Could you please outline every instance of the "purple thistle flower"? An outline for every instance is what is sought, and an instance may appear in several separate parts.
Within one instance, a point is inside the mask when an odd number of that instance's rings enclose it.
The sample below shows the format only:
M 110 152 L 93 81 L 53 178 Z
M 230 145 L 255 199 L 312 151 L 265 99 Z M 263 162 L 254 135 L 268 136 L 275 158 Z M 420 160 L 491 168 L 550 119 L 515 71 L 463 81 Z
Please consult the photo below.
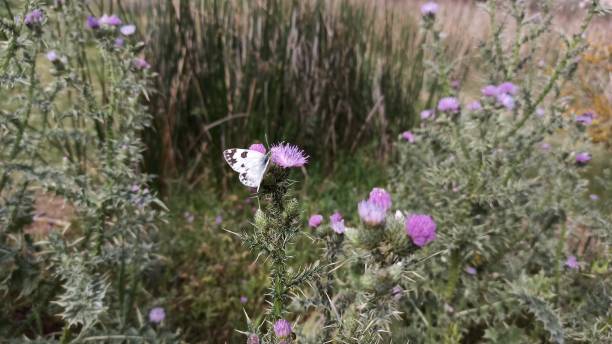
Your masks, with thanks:
M 576 163 L 579 165 L 585 165 L 592 159 L 590 154 L 587 152 L 582 152 L 578 154 L 577 153 L 575 160 L 576 158 Z
M 133 63 L 134 67 L 141 70 L 148 69 L 152 66 L 144 59 L 142 58 L 135 58 L 133 61 Z
M 454 97 L 447 97 L 440 99 L 437 109 L 440 111 L 445 112 L 449 112 L 453 113 L 458 112 L 460 108 L 460 104 L 458 99 Z
M 279 319 L 274 323 L 273 327 L 276 337 L 282 338 L 286 338 L 292 335 L 292 327 L 290 322 L 284 319 Z
M 499 93 L 514 95 L 518 94 L 518 87 L 514 84 L 510 82 L 505 82 L 497 86 L 497 89 Z
M 497 95 L 497 102 L 504 107 L 509 110 L 513 110 L 515 106 L 515 102 L 514 98 L 510 95 L 505 93 Z
M 98 19 L 93 16 L 88 16 L 87 20 L 86 25 L 89 29 L 96 30 L 100 28 L 100 23 Z
M 220 225 L 222 223 L 223 219 L 221 215 L 217 215 L 215 218 L 215 223 L 216 225 Z
M 426 3 L 421 6 L 421 12 L 423 16 L 435 16 L 437 13 L 439 9 L 439 5 L 436 3 L 431 1 Z
M 166 315 L 164 309 L 160 307 L 155 307 L 150 310 L 149 315 L 149 321 L 153 323 L 158 324 L 164 320 Z
M 414 143 L 415 142 L 415 138 L 414 134 L 410 131 L 406 131 L 402 133 L 402 139 L 410 143 Z
M 99 20 L 99 24 L 105 26 L 118 26 L 122 24 L 122 22 L 120 18 L 119 18 L 115 15 L 107 16 L 109 15 L 104 14 Z
M 480 102 L 478 101 L 472 101 L 467 105 L 467 109 L 470 111 L 478 111 L 482 109 L 482 106 Z
M 120 31 L 122 35 L 127 36 L 133 35 L 136 31 L 136 26 L 131 24 L 129 25 L 125 25 L 120 28 Z
M 369 195 L 368 201 L 374 204 L 379 207 L 385 212 L 390 209 L 392 203 L 391 196 L 385 189 L 381 188 L 373 188 Z
M 323 216 L 319 214 L 314 214 L 309 218 L 308 223 L 311 228 L 316 228 L 320 226 L 323 221 Z
M 595 117 L 596 117 L 594 113 L 592 112 L 586 112 L 581 115 L 576 116 L 575 119 L 577 123 L 582 125 L 587 126 L 591 125 Z
M 271 155 L 272 162 L 281 167 L 284 168 L 302 167 L 308 162 L 308 158 L 301 149 L 294 145 L 283 143 L 275 145 L 271 147 Z
M 243 295 L 244 296 L 239 297 L 241 298 L 239 299 L 241 304 L 246 304 L 248 302 L 248 298 L 247 297 Z
M 589 196 L 592 201 L 597 201 L 599 200 L 599 196 L 595 194 L 592 194 Z
M 46 58 L 49 59 L 47 60 L 53 63 L 57 61 L 58 61 L 59 57 L 55 51 L 53 49 L 46 54 Z
M 542 117 L 545 115 L 545 110 L 543 108 L 539 107 L 536 110 L 536 116 L 541 118 Z
M 119 37 L 118 36 L 115 40 L 115 44 L 114 44 L 116 48 L 122 48 L 124 46 L 125 40 L 123 38 Z
M 393 297 L 396 301 L 400 300 L 403 294 L 403 289 L 398 285 L 397 285 L 392 288 L 391 293 Z
M 249 150 L 253 150 L 259 152 L 263 154 L 266 154 L 267 151 L 264 145 L 259 143 L 255 143 L 257 144 L 251 144 L 249 148 Z
M 481 89 L 481 92 L 484 96 L 489 97 L 497 97 L 500 93 L 497 86 L 492 85 L 488 85 Z
M 432 218 L 428 215 L 418 214 L 413 214 L 406 220 L 405 225 L 406 231 L 412 240 L 414 244 L 420 247 L 424 246 L 430 242 L 436 239 L 436 224 Z
M 567 257 L 567 260 L 566 260 L 564 265 L 569 268 L 572 269 L 577 269 L 579 268 L 579 264 L 575 256 L 573 255 L 571 255 Z
M 468 266 L 465 268 L 465 272 L 472 276 L 477 274 L 477 272 L 476 268 L 475 268 L 471 266 Z
M 375 226 L 379 225 L 384 222 L 385 218 L 385 210 L 378 205 L 373 202 L 369 200 L 365 200 L 358 203 L 358 211 L 359 215 L 363 222 L 370 226 Z
M 39 9 L 35 9 L 30 12 L 26 14 L 24 20 L 24 24 L 28 26 L 29 27 L 42 24 L 44 17 L 43 11 Z
M 552 146 L 548 143 L 544 142 L 540 144 L 540 149 L 543 151 L 549 151 L 551 147 Z
M 422 111 L 420 114 L 420 118 L 424 120 L 427 119 L 428 119 L 433 116 L 434 112 L 432 111 L 434 110 L 429 109 Z
M 344 220 L 339 212 L 336 212 L 330 216 L 330 221 L 332 229 L 338 234 L 342 234 L 344 233 L 346 229 L 345 230 Z
M 248 336 L 247 343 L 248 344 L 260 344 L 260 340 L 257 334 L 251 334 Z

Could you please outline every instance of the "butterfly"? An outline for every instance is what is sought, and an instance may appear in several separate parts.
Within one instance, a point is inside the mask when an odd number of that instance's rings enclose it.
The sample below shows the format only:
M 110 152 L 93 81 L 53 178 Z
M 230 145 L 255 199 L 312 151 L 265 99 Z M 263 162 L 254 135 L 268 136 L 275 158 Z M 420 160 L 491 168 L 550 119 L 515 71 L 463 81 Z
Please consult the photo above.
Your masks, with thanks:
M 270 163 L 270 153 L 265 154 L 254 150 L 233 148 L 224 151 L 223 154 L 225 159 L 233 170 L 239 173 L 239 179 L 241 183 L 249 187 L 257 188 L 257 192 Z

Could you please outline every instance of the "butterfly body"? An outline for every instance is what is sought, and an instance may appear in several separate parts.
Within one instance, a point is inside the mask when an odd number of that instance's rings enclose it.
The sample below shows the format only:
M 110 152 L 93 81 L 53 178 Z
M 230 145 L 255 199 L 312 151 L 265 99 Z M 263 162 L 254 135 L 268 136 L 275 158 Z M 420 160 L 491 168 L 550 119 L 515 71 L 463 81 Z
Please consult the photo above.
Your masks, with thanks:
M 258 191 L 264 176 L 269 166 L 270 160 L 270 154 L 264 154 L 254 150 L 233 148 L 224 151 L 223 154 L 226 161 L 234 171 L 238 172 L 240 182 L 246 186 L 257 188 Z

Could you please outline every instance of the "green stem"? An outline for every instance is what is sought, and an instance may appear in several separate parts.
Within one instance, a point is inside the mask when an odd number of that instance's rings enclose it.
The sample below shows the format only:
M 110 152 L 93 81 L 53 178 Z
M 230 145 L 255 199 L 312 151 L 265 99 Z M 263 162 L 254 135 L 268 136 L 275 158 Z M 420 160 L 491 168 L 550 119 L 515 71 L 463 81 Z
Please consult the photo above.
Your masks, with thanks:
M 454 296 L 459 279 L 460 275 L 461 261 L 459 251 L 455 249 L 451 254 L 449 265 L 449 270 L 448 279 L 446 287 L 445 294 L 446 301 L 450 303 Z

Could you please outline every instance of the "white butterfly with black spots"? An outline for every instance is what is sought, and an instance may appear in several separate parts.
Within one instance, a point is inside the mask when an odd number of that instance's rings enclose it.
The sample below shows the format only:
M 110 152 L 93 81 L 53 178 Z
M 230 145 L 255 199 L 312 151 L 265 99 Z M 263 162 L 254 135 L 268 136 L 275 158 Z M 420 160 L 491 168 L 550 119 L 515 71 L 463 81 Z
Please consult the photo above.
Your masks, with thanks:
M 270 154 L 264 154 L 254 150 L 233 148 L 235 149 L 232 149 L 225 150 L 223 154 L 225 159 L 233 170 L 239 173 L 239 179 L 241 183 L 249 187 L 257 188 L 257 192 L 270 163 Z

